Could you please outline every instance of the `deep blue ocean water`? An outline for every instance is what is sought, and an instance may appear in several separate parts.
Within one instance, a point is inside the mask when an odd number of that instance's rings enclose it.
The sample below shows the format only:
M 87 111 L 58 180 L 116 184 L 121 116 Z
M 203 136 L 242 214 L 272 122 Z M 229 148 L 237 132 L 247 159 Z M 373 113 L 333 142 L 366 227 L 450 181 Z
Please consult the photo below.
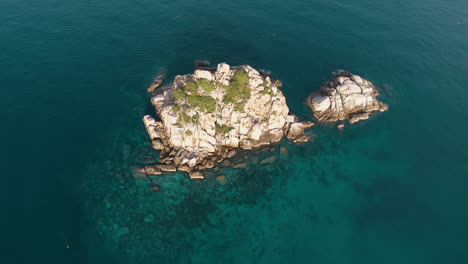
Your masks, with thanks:
M 1 0 L 0 5 L 0 71 L 1 169 L 2 232 L 0 263 L 393 263 L 468 263 L 468 102 L 468 2 L 461 0 L 372 1 L 368 0 L 258 1 L 178 1 L 139 0 L 135 1 Z M 314 142 L 298 146 L 283 141 L 289 152 L 273 165 L 251 166 L 243 170 L 224 170 L 230 184 L 221 187 L 211 176 L 199 184 L 178 173 L 151 178 L 162 187 L 158 193 L 147 192 L 146 182 L 131 177 L 131 167 L 158 155 L 150 146 L 141 118 L 152 111 L 145 89 L 157 71 L 165 70 L 170 76 L 192 72 L 195 59 L 251 65 L 269 71 L 284 84 L 282 88 L 292 112 L 306 120 L 313 120 L 304 100 L 308 94 L 319 89 L 334 70 L 344 69 L 365 77 L 381 88 L 381 99 L 391 107 L 388 112 L 374 115 L 370 120 L 347 127 L 341 133 L 334 126 L 320 125 L 310 129 L 315 136 Z

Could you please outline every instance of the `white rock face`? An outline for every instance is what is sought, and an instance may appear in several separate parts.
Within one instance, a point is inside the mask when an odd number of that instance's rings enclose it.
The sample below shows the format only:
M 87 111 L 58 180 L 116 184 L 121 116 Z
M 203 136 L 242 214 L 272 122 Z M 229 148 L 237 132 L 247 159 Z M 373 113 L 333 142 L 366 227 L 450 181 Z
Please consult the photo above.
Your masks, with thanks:
M 313 125 L 311 122 L 304 123 L 296 122 L 297 118 L 290 113 L 285 98 L 276 85 L 280 82 L 272 82 L 270 77 L 262 77 L 258 71 L 248 65 L 236 66 L 230 66 L 225 63 L 219 63 L 215 72 L 204 70 L 195 70 L 194 74 L 176 76 L 172 85 L 160 88 L 156 91 L 151 100 L 162 122 L 157 122 L 150 116 L 145 116 L 143 120 L 151 140 L 159 140 L 168 148 L 172 150 L 162 161 L 168 163 L 172 160 L 181 160 L 179 164 L 185 166 L 180 170 L 189 171 L 198 171 L 203 169 L 208 160 L 219 162 L 221 156 L 230 148 L 241 148 L 248 149 L 279 142 L 284 136 L 296 142 L 304 142 L 308 139 L 304 134 L 304 129 Z M 243 78 L 233 78 L 236 73 L 243 76 Z
M 212 81 L 214 78 L 210 71 L 204 70 L 195 70 L 194 75 L 195 78 L 200 79 L 206 79 L 210 81 Z
M 375 86 L 369 81 L 359 76 L 346 72 L 341 72 L 337 74 L 321 88 L 320 92 L 315 93 L 310 96 L 307 101 L 318 121 L 330 121 L 349 120 L 350 124 L 369 118 L 371 112 L 378 110 L 382 112 L 388 110 L 388 106 L 377 100 L 378 92 Z

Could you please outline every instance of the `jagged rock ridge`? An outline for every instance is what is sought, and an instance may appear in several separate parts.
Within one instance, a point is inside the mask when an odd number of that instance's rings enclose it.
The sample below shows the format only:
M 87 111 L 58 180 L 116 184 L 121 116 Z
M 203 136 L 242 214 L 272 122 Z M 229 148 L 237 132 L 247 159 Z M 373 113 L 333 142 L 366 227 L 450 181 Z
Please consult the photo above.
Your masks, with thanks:
M 155 149 L 161 150 L 161 164 L 144 168 L 145 174 L 159 174 L 165 171 L 173 171 L 177 170 L 188 172 L 191 178 L 203 178 L 202 170 L 214 167 L 216 163 L 235 155 L 237 148 L 250 149 L 278 142 L 284 137 L 296 142 L 304 142 L 309 139 L 304 133 L 304 129 L 314 124 L 310 122 L 299 122 L 297 117 L 290 113 L 285 98 L 279 88 L 280 82 L 263 75 L 249 65 L 233 66 L 221 62 L 214 71 L 198 69 L 192 74 L 175 76 L 173 84 L 156 89 L 152 95 L 151 101 L 161 121 L 157 121 L 147 114 L 143 119 L 146 128 Z

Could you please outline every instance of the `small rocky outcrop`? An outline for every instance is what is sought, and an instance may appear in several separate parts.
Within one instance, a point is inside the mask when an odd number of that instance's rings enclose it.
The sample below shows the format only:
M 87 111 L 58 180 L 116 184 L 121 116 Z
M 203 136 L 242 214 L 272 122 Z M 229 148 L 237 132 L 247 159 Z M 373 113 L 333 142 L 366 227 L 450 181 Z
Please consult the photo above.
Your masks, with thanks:
M 143 170 L 147 173 L 156 174 L 175 170 L 187 172 L 191 178 L 201 179 L 203 170 L 214 166 L 225 159 L 233 157 L 239 149 L 251 149 L 279 142 L 284 137 L 296 142 L 306 142 L 309 138 L 304 133 L 304 129 L 312 126 L 313 122 L 299 122 L 297 117 L 290 113 L 285 98 L 279 88 L 280 82 L 260 73 L 249 65 L 233 66 L 222 63 L 212 70 L 196 69 L 193 74 L 181 75 L 176 76 L 172 84 L 155 89 L 148 89 L 152 96 L 151 100 L 161 121 L 157 121 L 149 115 L 144 116 L 143 120 L 154 148 L 161 151 L 161 164 L 149 166 Z
M 153 93 L 162 83 L 165 76 L 165 74 L 163 73 L 159 73 L 153 80 L 153 81 L 147 89 L 147 90 L 149 93 Z
M 378 92 L 375 86 L 369 81 L 357 75 L 354 75 L 348 72 L 343 71 L 334 75 L 333 78 L 324 85 L 319 92 L 314 93 L 308 97 L 307 102 L 314 114 L 315 118 L 319 121 L 325 121 L 332 122 L 342 120 L 348 120 L 351 124 L 363 120 L 368 119 L 371 113 L 375 111 L 379 111 L 383 112 L 388 110 L 388 106 L 377 100 Z

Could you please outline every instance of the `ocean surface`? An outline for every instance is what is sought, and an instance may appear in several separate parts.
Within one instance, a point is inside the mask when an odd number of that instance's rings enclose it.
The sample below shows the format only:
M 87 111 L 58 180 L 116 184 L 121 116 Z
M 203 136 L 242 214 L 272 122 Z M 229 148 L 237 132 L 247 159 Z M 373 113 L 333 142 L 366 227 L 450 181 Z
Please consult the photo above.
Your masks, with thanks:
M 371 1 L 317 0 L 306 1 L 138 0 L 134 1 L 110 0 L 1 0 L 0 5 L 0 102 L 1 225 L 0 263 L 90 263 L 204 263 L 324 263 L 395 264 L 468 263 L 468 0 Z M 382 99 L 391 109 L 339 131 L 332 125 L 317 125 L 308 132 L 315 136 L 312 142 L 298 146 L 285 141 L 280 144 L 289 150 L 272 165 L 254 164 L 263 153 L 252 154 L 252 163 L 245 169 L 224 169 L 229 184 L 220 186 L 212 173 L 202 182 L 191 181 L 183 174 L 171 174 L 150 178 L 151 182 L 161 185 L 160 192 L 148 192 L 146 181 L 132 178 L 132 168 L 159 156 L 152 148 L 141 120 L 144 114 L 154 113 L 145 89 L 157 72 L 166 71 L 170 77 L 191 72 L 196 59 L 208 60 L 212 63 L 248 64 L 267 71 L 284 83 L 282 89 L 292 112 L 304 120 L 314 120 L 304 101 L 307 95 L 316 90 L 337 70 L 344 69 L 367 78 L 379 87 Z

